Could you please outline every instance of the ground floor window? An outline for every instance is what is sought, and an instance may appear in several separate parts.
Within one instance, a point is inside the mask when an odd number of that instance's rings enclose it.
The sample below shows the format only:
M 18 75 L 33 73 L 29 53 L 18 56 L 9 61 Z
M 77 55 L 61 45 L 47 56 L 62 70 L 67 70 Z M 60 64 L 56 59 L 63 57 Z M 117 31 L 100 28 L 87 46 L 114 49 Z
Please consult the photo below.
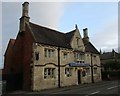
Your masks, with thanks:
M 86 74 L 89 75 L 90 75 L 90 68 L 86 68 Z
M 44 79 L 49 78 L 55 78 L 55 68 L 44 68 Z
M 72 68 L 65 68 L 65 75 L 68 77 L 72 76 Z

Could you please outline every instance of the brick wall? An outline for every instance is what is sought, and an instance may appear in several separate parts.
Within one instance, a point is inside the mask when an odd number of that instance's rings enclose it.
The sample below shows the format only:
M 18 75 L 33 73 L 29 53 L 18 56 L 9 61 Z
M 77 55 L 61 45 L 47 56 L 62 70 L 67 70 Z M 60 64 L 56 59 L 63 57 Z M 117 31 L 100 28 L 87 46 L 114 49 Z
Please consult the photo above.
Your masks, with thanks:
M 23 87 L 26 91 L 26 89 L 29 90 L 30 90 L 31 84 L 31 76 L 30 71 L 31 73 L 30 65 L 32 62 L 32 57 L 33 43 L 33 38 L 31 33 L 28 27 L 26 25 L 26 30 L 23 35 L 23 40 L 22 38 L 23 42 L 23 57 L 22 55 L 23 61 L 23 82 L 24 80 L 23 85 Z

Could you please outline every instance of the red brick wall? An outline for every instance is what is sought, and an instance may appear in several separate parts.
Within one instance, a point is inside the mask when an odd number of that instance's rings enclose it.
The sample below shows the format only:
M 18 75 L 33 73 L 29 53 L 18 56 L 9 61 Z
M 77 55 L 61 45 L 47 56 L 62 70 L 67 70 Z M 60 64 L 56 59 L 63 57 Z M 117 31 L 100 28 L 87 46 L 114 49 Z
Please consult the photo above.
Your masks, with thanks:
M 13 56 L 13 61 L 12 66 L 14 71 L 13 74 L 17 74 L 22 73 L 22 57 L 23 51 L 22 47 L 23 49 L 22 44 L 22 38 L 23 38 L 19 33 L 18 35 L 15 42 L 13 49 L 13 53 L 14 51 Z
M 3 76 L 4 75 L 7 74 L 11 74 L 12 69 L 11 65 L 12 67 L 12 61 L 13 51 L 13 47 L 12 49 L 13 45 L 12 42 L 10 41 L 12 40 L 10 40 L 7 47 L 6 52 L 4 56 L 4 67 L 2 71 Z
M 25 89 L 30 89 L 31 85 L 31 76 L 30 72 L 31 68 L 30 70 L 30 65 L 32 62 L 32 56 L 33 46 L 32 48 L 33 44 L 33 38 L 31 33 L 28 27 L 26 25 L 26 30 L 23 35 L 23 78 L 24 82 L 23 87 Z
M 13 47 L 9 48 L 8 49 L 7 53 L 5 57 L 5 63 L 4 61 L 5 67 L 5 69 L 3 69 L 7 71 L 6 72 L 4 71 L 4 73 L 10 74 L 10 71 L 8 70 L 11 70 L 12 67 L 12 75 L 13 77 L 16 76 L 20 75 L 20 77 L 22 73 L 22 77 L 20 83 L 21 81 L 23 85 L 22 86 L 24 90 L 30 90 L 31 86 L 31 81 L 30 66 L 32 58 L 32 53 L 33 39 L 32 34 L 31 34 L 29 29 L 26 25 L 26 31 L 22 33 L 18 33 L 15 43 Z M 17 83 L 17 78 L 16 81 L 14 79 L 13 81 Z
M 23 75 L 23 89 L 26 90 L 30 90 L 31 84 L 31 79 L 30 75 L 31 77 L 30 71 L 30 67 L 32 56 L 32 52 L 33 38 L 28 27 L 26 25 L 26 31 L 19 34 L 16 40 L 14 48 L 14 68 L 16 69 L 15 73 L 22 73 Z

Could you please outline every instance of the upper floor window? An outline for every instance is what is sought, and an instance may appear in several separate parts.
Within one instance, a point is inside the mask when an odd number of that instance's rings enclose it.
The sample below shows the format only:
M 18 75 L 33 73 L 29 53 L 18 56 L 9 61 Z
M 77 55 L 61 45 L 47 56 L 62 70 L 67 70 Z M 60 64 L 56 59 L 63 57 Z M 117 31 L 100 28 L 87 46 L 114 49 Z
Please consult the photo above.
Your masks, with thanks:
M 53 49 L 49 49 L 45 48 L 44 51 L 44 56 L 46 57 L 50 57 L 48 58 L 54 57 L 54 50 Z
M 81 38 L 77 37 L 76 36 L 76 40 L 78 47 L 79 45 L 79 39 Z
M 63 58 L 66 59 L 68 58 L 68 53 L 64 52 L 66 53 L 63 53 Z
M 39 52 L 35 52 L 35 59 L 38 60 L 39 60 Z
M 44 49 L 44 56 L 47 57 L 47 49 Z
M 55 68 L 44 68 L 44 79 L 49 78 L 55 78 Z
M 78 59 L 83 60 L 83 57 L 84 55 L 80 53 L 75 52 L 74 54 L 74 58 Z

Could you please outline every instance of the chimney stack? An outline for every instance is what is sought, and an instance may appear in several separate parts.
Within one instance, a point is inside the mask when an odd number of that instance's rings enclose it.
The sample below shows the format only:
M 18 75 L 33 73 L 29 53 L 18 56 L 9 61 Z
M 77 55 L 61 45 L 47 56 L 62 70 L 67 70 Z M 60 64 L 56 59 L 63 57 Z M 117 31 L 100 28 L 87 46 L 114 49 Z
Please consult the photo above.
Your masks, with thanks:
M 83 40 L 85 43 L 89 42 L 88 32 L 88 28 L 84 28 L 86 29 L 83 29 L 83 33 L 84 35 Z
M 28 11 L 29 3 L 28 2 L 24 2 L 22 5 L 22 17 L 20 19 L 20 32 L 26 31 L 25 30 L 25 23 L 29 23 L 30 16 L 29 18 Z
M 29 3 L 28 2 L 24 2 L 22 5 L 23 7 L 22 12 L 22 16 L 30 17 L 28 15 L 28 9 Z

